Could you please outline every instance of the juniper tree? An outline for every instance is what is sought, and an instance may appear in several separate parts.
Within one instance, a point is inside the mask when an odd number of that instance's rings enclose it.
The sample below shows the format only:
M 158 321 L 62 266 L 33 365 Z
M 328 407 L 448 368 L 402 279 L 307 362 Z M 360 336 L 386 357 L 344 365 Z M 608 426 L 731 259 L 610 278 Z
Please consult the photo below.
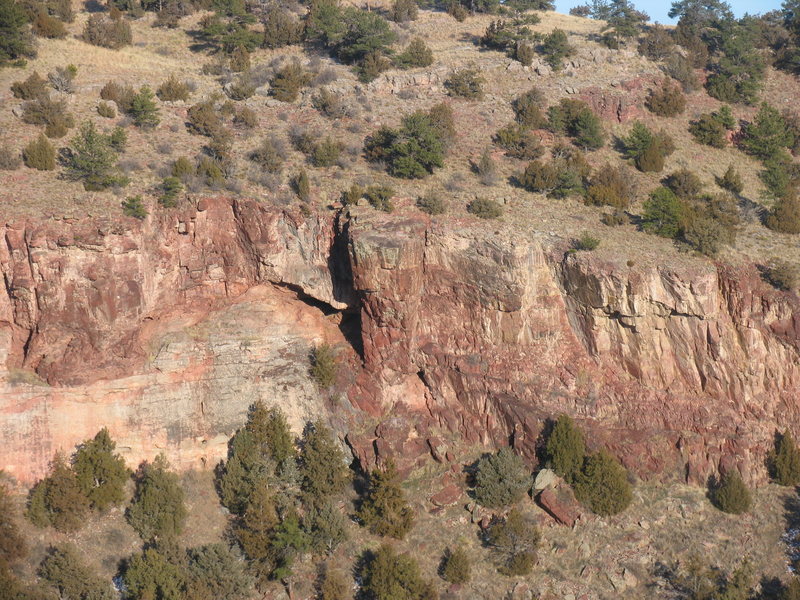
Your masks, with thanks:
M 184 493 L 177 474 L 169 471 L 169 465 L 165 456 L 160 453 L 152 463 L 143 463 L 136 474 L 136 488 L 133 499 L 126 513 L 128 522 L 144 540 L 178 536 L 183 530 L 187 514 L 187 510 L 184 501 Z
M 594 512 L 603 516 L 613 515 L 625 510 L 632 500 L 632 490 L 627 478 L 627 472 L 617 459 L 603 449 L 594 454 L 587 456 L 580 472 L 576 477 L 574 489 L 577 498 Z
M 740 474 L 735 470 L 731 470 L 724 474 L 721 478 L 716 488 L 712 490 L 711 498 L 715 506 L 720 510 L 727 513 L 736 514 L 747 512 L 750 508 L 752 500 L 749 490 L 741 478 Z
M 399 481 L 399 476 L 394 462 L 389 460 L 384 469 L 375 468 L 370 474 L 368 490 L 358 512 L 358 517 L 371 532 L 377 535 L 393 537 L 399 539 L 403 539 L 413 526 L 414 512 L 407 503 Z
M 475 498 L 481 505 L 491 508 L 499 508 L 513 504 L 521 500 L 532 486 L 531 475 L 520 456 L 511 449 L 506 447 L 501 449 L 495 454 L 483 457 L 478 463 L 475 479 Z
M 331 431 L 322 421 L 318 420 L 305 428 L 301 446 L 300 461 L 301 488 L 306 502 L 313 504 L 327 499 L 342 492 L 350 480 L 350 474 L 347 468 L 344 454 L 334 438 Z
M 785 486 L 795 486 L 800 484 L 800 451 L 791 434 L 788 429 L 777 440 L 775 449 L 770 458 L 770 464 L 774 480 L 779 484 Z
M 545 454 L 549 463 L 557 474 L 570 483 L 574 482 L 581 468 L 586 451 L 583 433 L 568 415 L 561 414 L 554 424 L 545 444 Z
M 89 500 L 84 494 L 75 473 L 70 467 L 66 459 L 62 454 L 58 453 L 54 458 L 50 468 L 50 474 L 44 479 L 38 482 L 31 490 L 29 495 L 27 513 L 29 520 L 39 527 L 44 527 L 49 525 L 62 532 L 75 532 L 84 525 L 89 506 Z
M 104 426 L 93 439 L 86 441 L 79 446 L 73 457 L 73 467 L 82 490 L 90 502 L 92 507 L 101 511 L 124 500 L 124 486 L 130 474 L 121 455 L 113 453 L 116 446 L 108 431 Z

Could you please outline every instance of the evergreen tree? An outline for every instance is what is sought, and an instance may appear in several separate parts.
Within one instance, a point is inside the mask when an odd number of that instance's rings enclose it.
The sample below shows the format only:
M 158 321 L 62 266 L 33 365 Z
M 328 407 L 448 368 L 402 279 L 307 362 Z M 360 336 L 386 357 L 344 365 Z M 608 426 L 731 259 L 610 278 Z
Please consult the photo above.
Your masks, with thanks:
M 413 511 L 407 503 L 399 481 L 399 476 L 394 462 L 389 460 L 384 470 L 377 468 L 370 473 L 369 487 L 366 495 L 358 512 L 358 516 L 371 532 L 377 535 L 386 536 L 402 539 L 413 525 L 414 517 Z
M 121 503 L 124 499 L 124 486 L 130 474 L 122 457 L 113 453 L 116 445 L 105 427 L 96 434 L 94 439 L 85 441 L 77 450 L 73 457 L 73 467 L 82 491 L 90 501 L 92 508 L 103 511 L 112 505 Z
M 434 585 L 422 577 L 416 559 L 407 555 L 398 555 L 390 545 L 382 544 L 375 553 L 370 552 L 366 553 L 365 565 L 362 572 L 362 591 L 369 600 L 434 600 L 437 596 Z
M 300 472 L 302 479 L 301 486 L 305 500 L 311 504 L 328 499 L 332 496 L 339 494 L 344 490 L 350 480 L 350 474 L 346 465 L 344 453 L 334 439 L 331 431 L 319 420 L 307 426 L 304 432 L 300 456 Z
M 127 597 L 131 600 L 184 600 L 188 575 L 184 558 L 180 555 L 180 551 L 176 548 L 165 549 L 159 545 L 146 547 L 141 553 L 133 555 L 127 562 L 124 569 L 122 578 L 127 592 Z
M 170 472 L 168 463 L 164 455 L 160 453 L 152 463 L 143 463 L 136 475 L 136 488 L 132 502 L 127 511 L 126 516 L 129 524 L 146 540 L 174 537 L 182 532 L 187 514 L 187 510 L 184 504 L 184 493 L 177 474 Z
M 152 90 L 147 86 L 142 86 L 138 94 L 134 95 L 131 102 L 129 113 L 133 119 L 135 125 L 143 129 L 151 129 L 155 127 L 160 123 L 159 110 L 155 102 Z
M 500 449 L 496 454 L 485 456 L 479 460 L 475 477 L 475 498 L 481 505 L 491 508 L 499 508 L 513 504 L 521 500 L 529 490 L 532 484 L 530 472 L 521 457 L 508 447 Z
M 686 209 L 684 205 L 672 191 L 664 187 L 660 187 L 653 191 L 643 205 L 642 226 L 646 232 L 669 238 L 676 238 L 682 231 L 684 215 Z
M 21 4 L 12 0 L 0 0 L 0 67 L 9 62 L 28 57 L 34 57 L 35 53 L 32 36 L 28 28 L 28 19 Z
M 622 38 L 632 38 L 637 35 L 642 25 L 646 23 L 647 19 L 647 15 L 637 10 L 632 3 L 627 0 L 611 0 L 607 8 L 605 18 L 607 22 L 605 29 L 609 31 L 618 45 Z
M 586 451 L 583 433 L 568 415 L 562 414 L 557 419 L 547 439 L 545 446 L 545 455 L 550 465 L 556 473 L 570 483 L 574 482 L 581 468 Z
M 279 522 L 273 494 L 266 483 L 262 481 L 252 492 L 245 510 L 241 518 L 234 528 L 234 535 L 244 554 L 251 562 L 251 569 L 259 580 L 266 581 L 272 570 L 270 546 L 271 534 Z
M 304 528 L 308 535 L 311 549 L 317 554 L 330 554 L 343 542 L 347 539 L 347 535 L 345 517 L 342 511 L 338 509 L 329 501 L 311 507 L 304 520 Z
M 225 544 L 215 543 L 188 550 L 188 589 L 190 598 L 221 600 L 243 600 L 250 597 L 252 591 L 253 579 L 245 570 L 243 561 Z
M 113 171 L 116 161 L 116 154 L 112 149 L 109 136 L 98 132 L 93 122 L 87 121 L 80 128 L 79 132 L 71 143 L 72 153 L 68 161 L 67 170 L 67 175 L 74 179 L 83 180 L 85 189 L 90 190 L 103 189 L 113 184 L 116 180 L 113 175 Z
M 273 528 L 270 536 L 268 553 L 272 566 L 271 578 L 279 580 L 285 580 L 293 574 L 292 567 L 296 557 L 302 555 L 309 547 L 310 539 L 302 527 L 300 519 L 296 512 L 292 511 Z
M 736 170 L 731 163 L 722 178 L 717 178 L 717 182 L 720 187 L 735 194 L 740 194 L 744 187 L 740 174 Z
M 785 486 L 797 486 L 800 482 L 800 451 L 791 434 L 788 429 L 777 440 L 776 447 L 770 461 L 773 473 L 774 480 L 779 484 Z
M 717 487 L 712 492 L 712 500 L 714 505 L 723 512 L 734 514 L 739 514 L 749 511 L 751 504 L 751 494 L 736 470 L 731 470 L 723 475 Z
M 59 547 L 51 548 L 41 564 L 37 574 L 57 589 L 62 600 L 111 600 L 115 597 L 110 582 L 106 582 L 100 577 L 83 561 L 77 548 L 68 543 Z
M 765 102 L 761 106 L 753 121 L 743 129 L 744 136 L 740 144 L 743 150 L 763 160 L 773 159 L 783 153 L 785 148 L 789 147 L 793 141 L 792 134 L 780 112 Z
M 632 490 L 627 478 L 627 471 L 614 457 L 604 450 L 586 457 L 583 467 L 576 479 L 574 487 L 577 499 L 585 504 L 595 513 L 604 516 L 613 515 L 623 511 L 630 503 L 632 499 Z
M 35 485 L 31 490 L 29 495 L 27 517 L 36 525 L 42 527 L 49 525 L 62 532 L 75 532 L 83 526 L 89 507 L 89 500 L 83 493 L 77 478 L 62 454 L 58 453 L 51 464 L 51 470 L 50 475 Z

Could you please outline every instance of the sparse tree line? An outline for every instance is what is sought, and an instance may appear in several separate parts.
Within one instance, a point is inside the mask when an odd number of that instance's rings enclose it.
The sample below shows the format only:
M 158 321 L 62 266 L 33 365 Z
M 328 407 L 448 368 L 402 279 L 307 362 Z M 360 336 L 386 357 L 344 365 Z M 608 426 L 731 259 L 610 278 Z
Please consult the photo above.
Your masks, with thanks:
M 98 515 L 125 504 L 125 519 L 142 540 L 142 549 L 121 562 L 117 580 L 125 598 L 133 600 L 236 600 L 273 585 L 292 587 L 299 558 L 310 554 L 327 564 L 317 583 L 318 597 L 324 600 L 352 599 L 353 579 L 331 557 L 351 535 L 347 522 L 353 520 L 378 538 L 403 540 L 413 528 L 417 517 L 404 492 L 401 475 L 391 461 L 369 472 L 352 471 L 333 433 L 322 422 L 308 423 L 300 439 L 293 438 L 282 411 L 256 403 L 250 408 L 246 424 L 230 439 L 228 457 L 214 470 L 219 501 L 230 513 L 225 542 L 184 549 L 179 541 L 188 517 L 183 487 L 163 455 L 141 464 L 134 474 L 128 470 L 106 428 L 77 448 L 70 458 L 57 453 L 48 475 L 30 490 L 25 515 L 33 524 L 67 533 L 78 531 Z M 482 457 L 472 466 L 472 497 L 496 514 L 479 535 L 499 573 L 508 576 L 527 575 L 534 568 L 542 535 L 524 501 L 532 491 L 533 475 L 520 456 L 508 447 Z M 51 547 L 39 566 L 35 583 L 22 582 L 14 573 L 14 565 L 25 557 L 27 545 L 20 532 L 8 492 L 0 491 L 0 600 L 58 599 L 67 600 L 113 599 L 113 586 L 97 574 L 75 545 L 64 543 Z M 582 430 L 563 414 L 544 428 L 540 461 L 570 484 L 579 502 L 598 515 L 612 516 L 626 509 L 633 499 L 631 480 L 625 468 L 607 450 L 588 451 Z M 364 599 L 438 599 L 437 583 L 423 575 L 417 558 L 398 552 L 392 544 L 383 543 L 364 550 L 354 567 Z M 665 566 L 662 575 L 676 591 L 688 594 L 686 598 L 753 598 L 754 573 L 746 561 L 728 575 L 713 571 L 697 558 L 681 565 Z M 777 437 L 767 462 L 772 479 L 782 486 L 800 485 L 800 450 L 788 431 Z M 749 510 L 752 496 L 735 469 L 710 486 L 709 498 L 721 510 L 736 515 Z M 459 585 L 471 581 L 473 556 L 455 540 L 440 558 L 438 573 L 445 581 Z M 794 579 L 779 597 L 791 600 L 800 588 Z M 354 478 L 360 481 L 353 513 L 348 511 Z M 129 500 L 127 486 L 132 477 L 134 490 Z

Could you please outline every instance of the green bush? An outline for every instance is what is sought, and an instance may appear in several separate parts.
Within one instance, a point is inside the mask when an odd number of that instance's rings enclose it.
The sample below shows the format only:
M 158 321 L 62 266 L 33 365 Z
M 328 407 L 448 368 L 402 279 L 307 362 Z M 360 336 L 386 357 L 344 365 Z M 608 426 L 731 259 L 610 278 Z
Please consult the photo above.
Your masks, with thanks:
M 127 521 L 136 532 L 145 540 L 179 535 L 183 530 L 187 514 L 187 510 L 184 503 L 184 492 L 180 485 L 178 475 L 169 471 L 169 465 L 164 455 L 160 454 L 152 463 L 142 463 L 135 477 L 136 487 L 133 499 L 126 512 Z
M 684 168 L 670 174 L 664 181 L 664 185 L 669 189 L 677 196 L 682 199 L 691 199 L 697 197 L 702 191 L 703 185 L 696 173 Z
M 686 93 L 690 93 L 699 89 L 700 83 L 694 69 L 691 61 L 677 51 L 667 58 L 664 65 L 664 70 L 666 74 L 680 83 L 683 91 Z
M 502 208 L 496 201 L 484 198 L 476 198 L 468 204 L 467 211 L 477 217 L 483 219 L 494 219 L 500 217 L 503 213 Z
M 405 23 L 411 21 L 416 20 L 418 15 L 418 6 L 416 0 L 394 0 L 390 10 L 390 16 L 391 20 L 397 23 Z
M 382 73 L 390 69 L 392 65 L 392 61 L 381 52 L 377 51 L 372 51 L 365 56 L 357 65 L 355 69 L 359 76 L 359 80 L 365 83 L 369 83 L 378 77 Z
M 0 38 L 0 66 L 17 61 L 24 61 L 24 58 L 31 58 L 36 56 L 35 44 L 27 29 L 28 18 L 21 4 L 7 0 L 3 0 L 0 4 Z
M 790 192 L 778 199 L 765 220 L 765 224 L 768 228 L 781 233 L 795 234 L 800 233 L 800 200 L 795 192 Z
M 291 62 L 278 70 L 270 82 L 270 94 L 280 101 L 289 103 L 293 102 L 298 98 L 300 89 L 308 84 L 311 80 L 311 76 L 298 62 Z
M 685 210 L 685 206 L 673 192 L 665 187 L 660 187 L 653 191 L 643 205 L 642 226 L 646 232 L 669 238 L 675 238 L 681 233 Z
M 184 557 L 180 556 L 180 551 L 173 542 L 164 542 L 147 547 L 140 553 L 132 555 L 126 562 L 122 578 L 128 598 L 153 598 L 157 600 L 177 600 L 184 597 L 184 590 L 187 583 L 188 575 Z
M 752 501 L 749 489 L 747 488 L 737 470 L 733 470 L 724 474 L 716 488 L 712 490 L 711 495 L 712 503 L 720 510 L 727 513 L 736 514 L 740 514 L 749 511 Z
M 407 503 L 399 479 L 399 475 L 393 461 L 388 461 L 384 469 L 377 468 L 369 474 L 369 486 L 357 514 L 362 523 L 374 534 L 382 536 L 388 536 L 402 540 L 412 527 L 415 517 L 414 512 Z
M 483 98 L 483 84 L 486 82 L 476 69 L 466 69 L 455 70 L 443 84 L 451 96 L 461 97 L 472 100 L 479 100 Z
M 573 249 L 579 251 L 594 251 L 600 244 L 600 239 L 593 236 L 587 232 L 585 230 L 578 239 L 574 241 Z
M 674 152 L 674 144 L 671 137 L 663 131 L 655 134 L 648 129 L 643 123 L 635 121 L 628 135 L 620 140 L 624 150 L 624 155 L 628 158 L 633 159 L 635 166 L 642 172 L 660 172 L 664 166 L 665 158 Z
M 618 209 L 626 209 L 635 197 L 635 190 L 631 179 L 625 172 L 622 167 L 612 167 L 607 164 L 605 166 L 597 170 L 592 177 L 586 191 L 585 200 L 587 204 L 599 206 L 608 205 Z
M 512 107 L 515 113 L 516 120 L 521 126 L 532 128 L 541 128 L 547 123 L 541 109 L 544 98 L 543 94 L 539 89 L 534 87 L 529 90 L 512 101 Z
M 65 136 L 68 129 L 74 127 L 74 120 L 72 115 L 66 111 L 66 100 L 53 100 L 47 95 L 42 95 L 33 100 L 24 103 L 22 118 L 23 122 L 36 125 L 45 125 L 45 135 L 51 138 L 59 138 Z
M 529 163 L 523 173 L 517 177 L 517 183 L 528 191 L 544 193 L 553 198 L 563 198 L 577 194 L 583 194 L 585 190 L 585 181 L 589 168 L 580 152 L 576 150 L 576 154 L 568 153 L 548 163 L 533 161 Z
M 499 570 L 502 574 L 510 576 L 519 576 L 529 574 L 536 560 L 536 553 L 541 539 L 541 535 L 533 519 L 528 515 L 522 513 L 519 509 L 513 508 L 504 519 L 494 519 L 486 534 L 486 542 L 499 559 Z
M 245 562 L 225 544 L 219 543 L 214 543 L 190 549 L 188 553 L 188 567 L 187 598 L 203 598 L 225 600 L 241 600 L 252 596 L 253 579 L 246 570 Z
M 698 143 L 709 145 L 716 148 L 723 148 L 728 144 L 727 136 L 727 132 L 723 124 L 711 114 L 703 114 L 697 120 L 690 122 L 689 131 Z
M 481 183 L 487 186 L 492 186 L 496 184 L 499 176 L 497 163 L 493 160 L 490 149 L 486 149 L 482 154 L 480 159 L 475 166 L 475 170 Z
M 49 39 L 62 39 L 66 37 L 68 32 L 63 22 L 56 18 L 48 14 L 46 10 L 40 9 L 31 25 L 31 30 L 36 36 Z
M 112 150 L 116 152 L 123 152 L 127 144 L 127 132 L 121 127 L 115 127 L 108 136 L 109 144 Z
M 405 117 L 399 130 L 383 127 L 365 140 L 364 153 L 368 161 L 386 161 L 387 171 L 395 177 L 410 178 L 421 178 L 433 172 L 434 169 L 443 165 L 445 149 L 445 140 L 431 113 L 418 111 Z
M 405 50 L 396 56 L 394 61 L 397 66 L 402 69 L 426 67 L 432 65 L 434 60 L 432 51 L 421 37 L 415 37 L 409 43 Z M 408 0 L 413 2 L 415 0 Z
M 518 502 L 529 492 L 532 482 L 530 472 L 520 456 L 515 453 L 509 448 L 502 448 L 496 454 L 484 456 L 478 463 L 475 478 L 474 496 L 478 503 L 489 508 L 501 508 Z
M 541 157 L 544 151 L 539 138 L 523 125 L 516 123 L 510 123 L 496 132 L 494 140 L 497 145 L 503 148 L 508 156 L 524 160 L 532 160 Z
M 586 451 L 583 434 L 568 415 L 561 414 L 555 422 L 547 438 L 544 448 L 545 457 L 548 463 L 556 473 L 570 483 L 574 483 L 582 465 Z
M 145 207 L 141 195 L 126 198 L 121 204 L 123 210 L 123 214 L 140 220 L 145 219 L 148 213 Z
M 55 149 L 44 134 L 40 134 L 38 138 L 30 142 L 22 151 L 23 161 L 27 167 L 39 170 L 54 170 L 56 164 L 55 160 L 56 156 Z
M 312 348 L 310 355 L 310 375 L 321 388 L 330 388 L 336 381 L 338 366 L 334 350 L 330 345 L 323 343 Z
M 46 87 L 47 83 L 45 79 L 40 76 L 37 71 L 33 71 L 24 81 L 18 82 L 14 82 L 11 86 L 11 91 L 14 97 L 24 100 L 30 100 L 35 99 L 47 93 Z
M 132 34 L 130 25 L 121 19 L 115 20 L 103 14 L 91 14 L 86 22 L 82 36 L 83 40 L 93 45 L 113 49 L 119 49 L 132 43 Z
M 652 112 L 659 116 L 666 117 L 674 117 L 684 112 L 686 107 L 686 98 L 680 89 L 670 83 L 666 78 L 659 89 L 652 90 L 645 102 L 646 107 Z
M 558 105 L 551 106 L 548 110 L 548 126 L 553 132 L 565 134 L 571 138 L 576 145 L 586 150 L 593 150 L 602 147 L 605 142 L 605 135 L 600 121 L 585 102 L 567 98 L 563 98 Z
M 784 486 L 797 486 L 800 482 L 800 451 L 791 434 L 787 429 L 776 440 L 775 450 L 769 456 L 769 464 L 772 478 L 778 484 Z M 791 283 L 780 287 L 790 289 L 794 287 Z
M 184 101 L 188 100 L 190 93 L 190 86 L 185 82 L 180 80 L 173 74 L 157 88 L 156 93 L 159 99 L 163 101 Z
M 366 552 L 363 560 L 364 566 L 360 574 L 362 581 L 361 591 L 365 597 L 374 600 L 432 600 L 439 596 L 432 582 L 425 580 L 422 576 L 417 562 L 413 557 L 403 554 L 398 555 L 390 545 L 383 544 L 374 552 Z
M 575 481 L 574 488 L 577 499 L 586 505 L 595 513 L 604 516 L 617 514 L 625 510 L 632 500 L 632 490 L 627 478 L 627 472 L 617 459 L 604 450 L 589 455 L 585 458 L 583 466 Z
M 717 184 L 723 189 L 735 194 L 740 194 L 743 190 L 744 186 L 741 177 L 732 165 L 729 165 L 729 167 L 721 178 L 717 177 L 716 180 Z
M 187 127 L 190 132 L 206 136 L 211 137 L 221 130 L 223 126 L 222 120 L 212 101 L 205 101 L 200 103 L 193 105 L 187 110 Z
M 265 48 L 274 49 L 301 43 L 303 35 L 303 25 L 288 9 L 275 5 L 271 5 L 266 11 L 262 21 L 264 25 L 264 36 L 262 44 Z
M 310 198 L 310 181 L 307 173 L 305 169 L 301 169 L 299 173 L 292 179 L 292 186 L 299 199 L 304 202 L 307 202 Z
M 417 207 L 424 212 L 432 216 L 444 214 L 446 211 L 446 204 L 441 198 L 441 197 L 432 193 L 429 193 L 419 198 L 416 203 Z
M 342 149 L 342 144 L 334 140 L 329 136 L 323 140 L 316 144 L 311 156 L 311 161 L 315 167 L 330 167 L 335 165 L 339 159 Z
M 356 183 L 352 183 L 349 189 L 343 191 L 341 197 L 341 201 L 344 206 L 348 206 L 357 205 L 360 199 L 364 197 L 364 188 Z
M 177 204 L 177 197 L 183 187 L 180 179 L 174 176 L 164 177 L 160 186 L 161 190 L 161 194 L 159 197 L 159 204 L 167 208 L 174 208 Z
M 471 566 L 468 554 L 460 545 L 453 550 L 448 548 L 445 553 L 442 562 L 441 575 L 444 580 L 452 584 L 461 584 L 468 583 L 471 578 Z
M 132 100 L 136 93 L 132 87 L 128 86 L 124 86 L 114 81 L 108 81 L 100 91 L 101 100 L 113 101 L 121 112 L 127 112 L 130 108 Z
M 574 48 L 568 42 L 566 33 L 560 29 L 555 29 L 544 37 L 540 50 L 548 63 L 555 71 L 559 71 L 563 66 L 564 59 L 574 54 Z
M 372 207 L 383 212 L 393 212 L 394 206 L 391 200 L 394 196 L 395 192 L 391 187 L 383 185 L 371 185 L 373 186 L 368 186 L 364 192 L 364 196 Z
M 97 106 L 97 111 L 99 115 L 103 117 L 112 119 L 116 117 L 116 110 L 112 105 L 105 102 L 100 102 Z

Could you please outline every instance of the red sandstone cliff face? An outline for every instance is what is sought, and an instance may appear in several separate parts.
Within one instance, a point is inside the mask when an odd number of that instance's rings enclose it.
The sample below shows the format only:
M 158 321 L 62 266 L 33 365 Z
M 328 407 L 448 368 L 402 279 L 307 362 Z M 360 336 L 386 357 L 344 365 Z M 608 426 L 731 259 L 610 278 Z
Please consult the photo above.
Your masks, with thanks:
M 256 397 L 281 404 L 297 423 L 320 412 L 331 415 L 362 461 L 374 460 L 376 453 L 395 452 L 410 461 L 432 449 L 436 432 L 450 431 L 472 442 L 512 443 L 532 458 L 544 418 L 565 411 L 579 418 L 597 444 L 610 445 L 636 473 L 686 477 L 700 483 L 719 468 L 736 465 L 754 483 L 764 479 L 763 459 L 775 429 L 797 423 L 798 349 L 797 297 L 767 288 L 752 270 L 723 269 L 699 260 L 671 268 L 646 268 L 601 261 L 591 253 L 567 254 L 556 244 L 532 238 L 511 240 L 489 231 L 431 223 L 426 219 L 378 215 L 368 209 L 354 209 L 351 215 L 310 217 L 253 202 L 215 199 L 157 221 L 119 226 L 97 221 L 7 224 L 0 259 L 7 292 L 0 295 L 0 360 L 8 367 L 0 398 L 0 430 L 5 441 L 0 464 L 22 480 L 40 474 L 55 448 L 68 448 L 108 423 L 133 462 L 164 448 L 183 467 L 216 460 L 224 454 L 224 441 Z M 304 351 L 322 338 L 348 349 L 334 310 L 359 311 L 363 367 L 347 386 L 348 406 L 327 407 L 304 373 Z M 267 285 L 279 283 L 325 304 L 331 316 Z M 34 370 L 55 387 L 37 387 L 19 383 L 18 367 Z

